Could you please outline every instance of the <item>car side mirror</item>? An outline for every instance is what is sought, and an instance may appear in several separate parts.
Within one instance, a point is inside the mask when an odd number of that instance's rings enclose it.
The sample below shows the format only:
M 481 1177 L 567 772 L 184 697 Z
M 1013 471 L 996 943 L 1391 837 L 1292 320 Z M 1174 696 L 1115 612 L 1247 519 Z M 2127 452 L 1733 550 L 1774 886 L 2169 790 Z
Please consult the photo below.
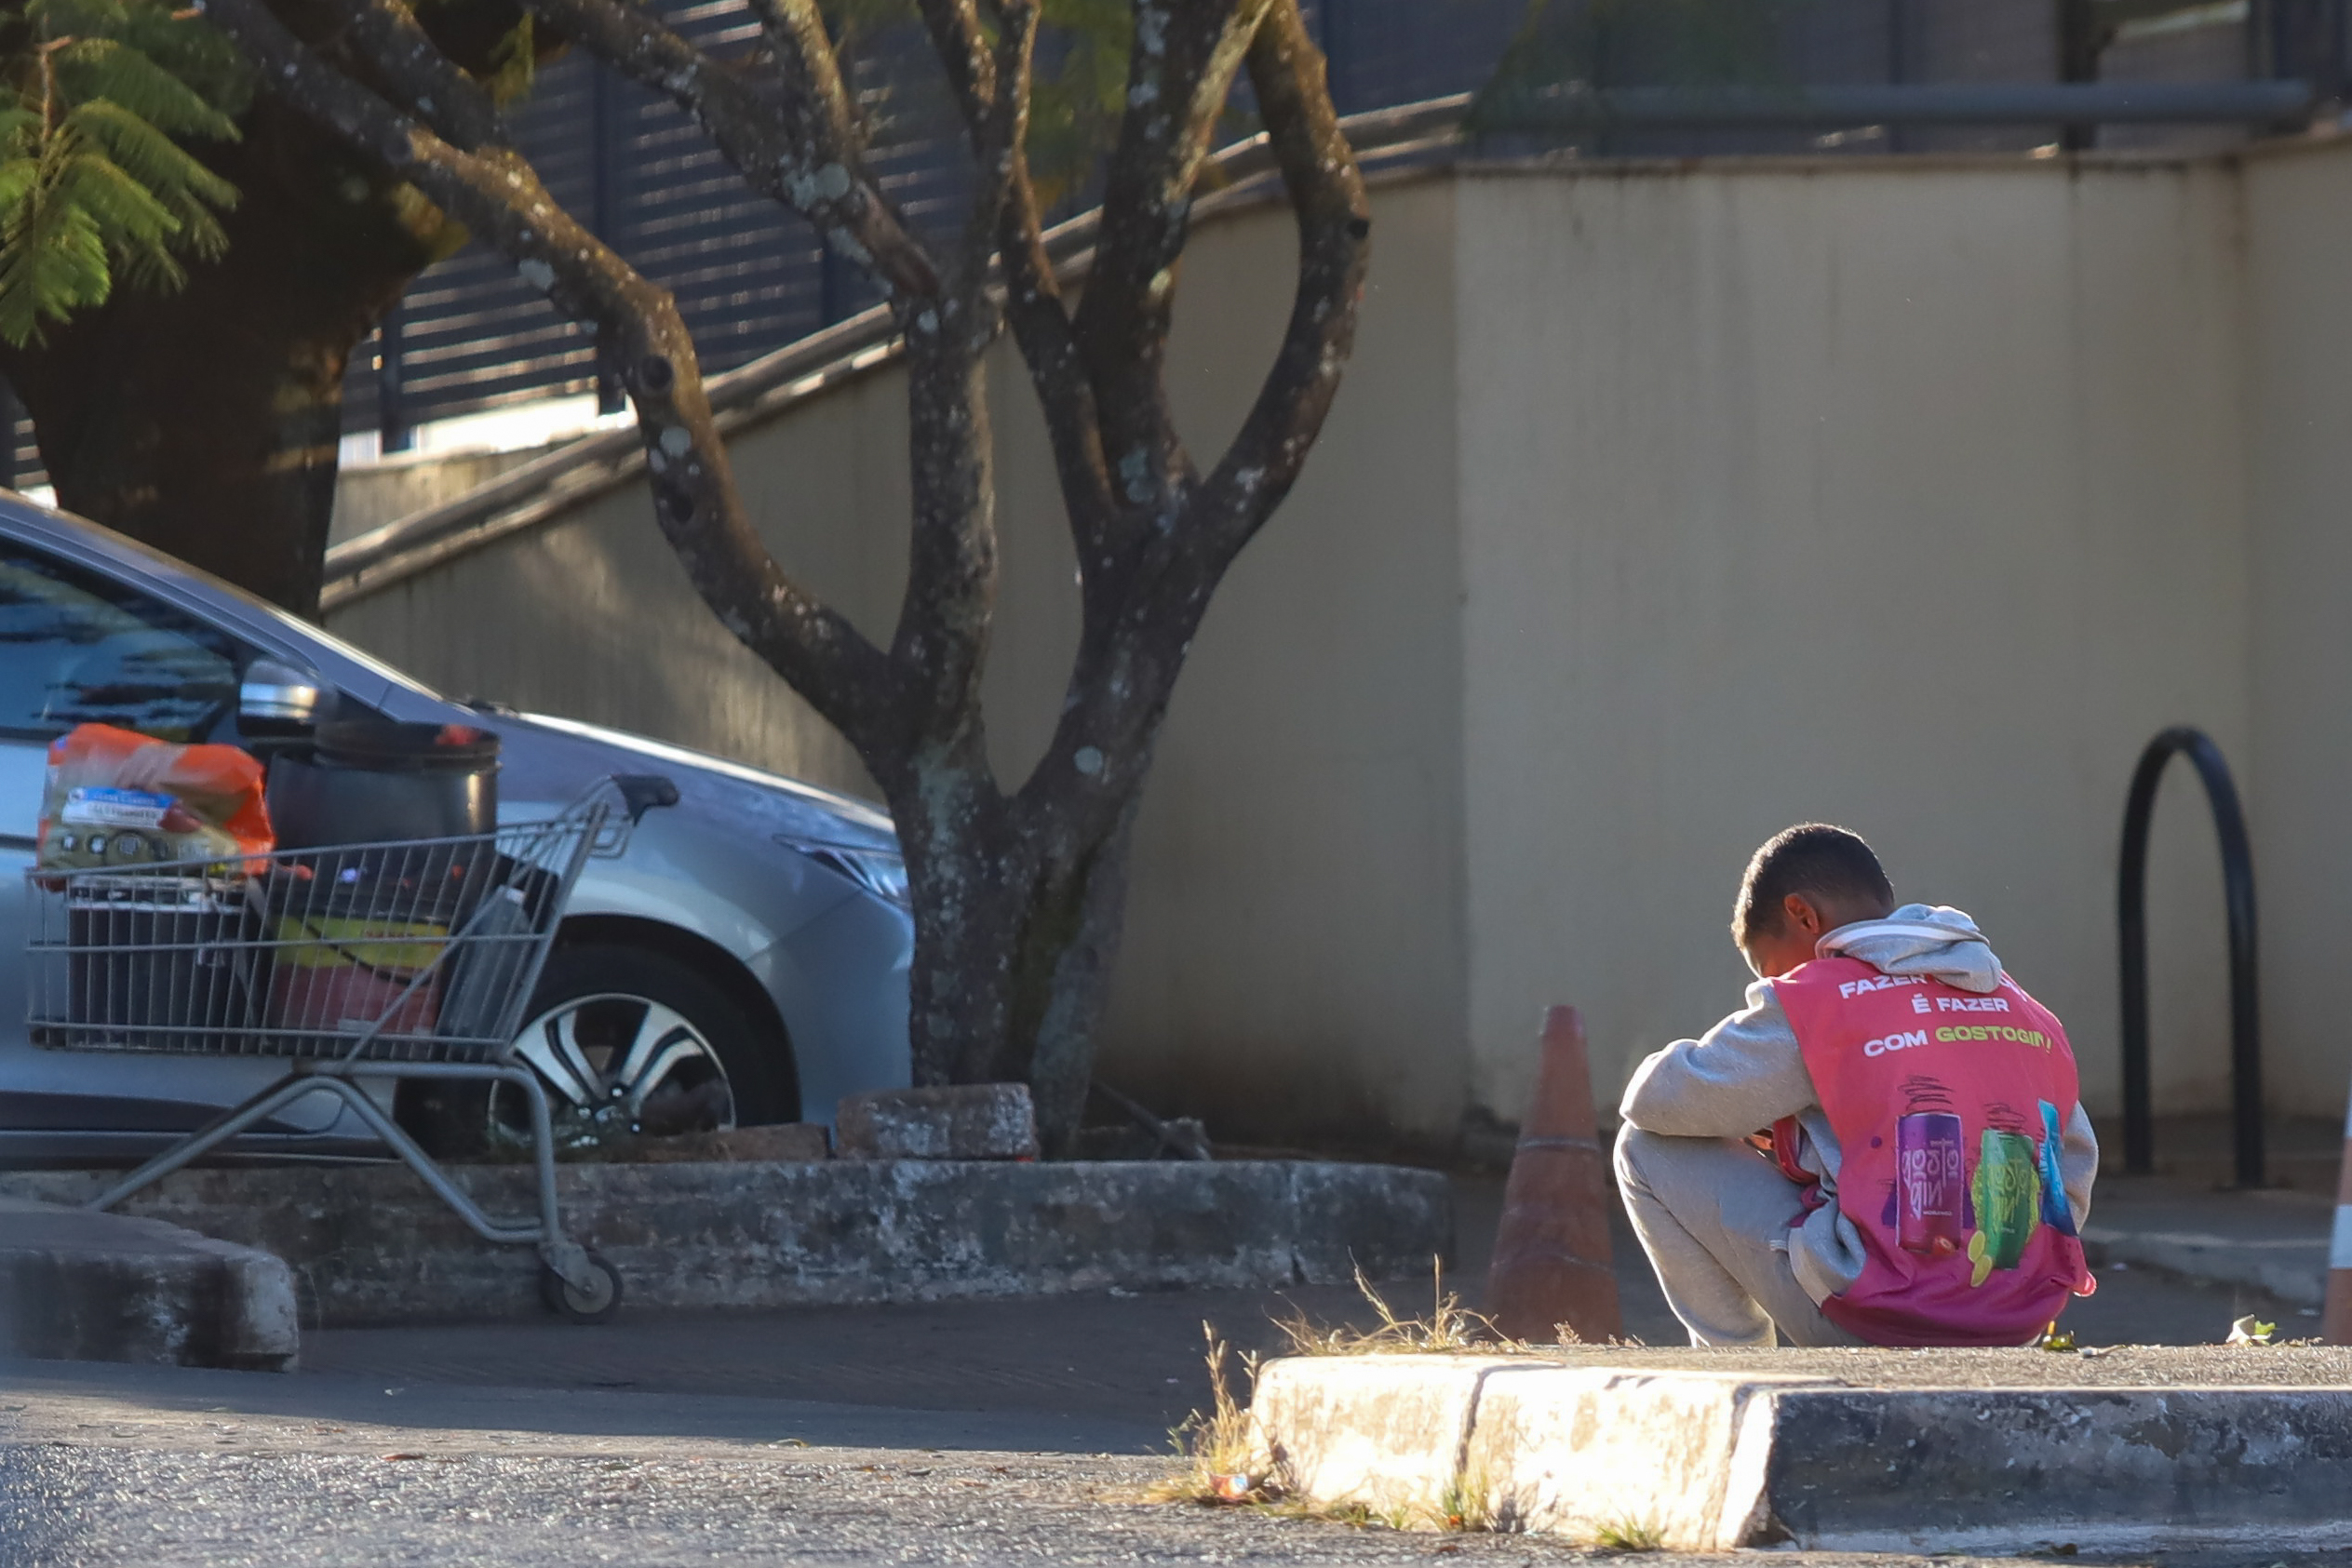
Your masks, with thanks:
M 276 659 L 265 657 L 254 660 L 244 673 L 239 694 L 239 726 L 249 733 L 276 734 L 310 729 L 329 713 L 333 702 L 318 675 Z

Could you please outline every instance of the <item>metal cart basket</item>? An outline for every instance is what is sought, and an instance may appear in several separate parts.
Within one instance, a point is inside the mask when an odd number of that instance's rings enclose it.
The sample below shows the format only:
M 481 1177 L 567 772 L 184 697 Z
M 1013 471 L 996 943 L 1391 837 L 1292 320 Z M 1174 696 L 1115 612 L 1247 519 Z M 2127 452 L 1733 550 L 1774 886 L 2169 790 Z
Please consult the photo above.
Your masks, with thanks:
M 646 809 L 676 803 L 676 787 L 661 777 L 616 777 L 600 784 L 557 817 L 464 837 L 288 850 L 223 861 L 137 864 L 138 839 L 101 869 L 39 868 L 28 873 L 32 1040 L 46 1049 L 286 1058 L 286 1075 L 130 1173 L 87 1205 L 104 1211 L 313 1092 L 336 1093 L 476 1232 L 491 1242 L 536 1245 L 547 1305 L 577 1321 L 603 1321 L 619 1305 L 621 1283 L 611 1265 L 565 1236 L 558 1211 L 549 1106 L 536 1073 L 512 1058 L 512 1046 L 573 888 L 587 858 L 617 856 Z M 361 1086 L 365 1079 L 464 1079 L 512 1085 L 529 1106 L 539 1213 L 531 1223 L 489 1218 Z

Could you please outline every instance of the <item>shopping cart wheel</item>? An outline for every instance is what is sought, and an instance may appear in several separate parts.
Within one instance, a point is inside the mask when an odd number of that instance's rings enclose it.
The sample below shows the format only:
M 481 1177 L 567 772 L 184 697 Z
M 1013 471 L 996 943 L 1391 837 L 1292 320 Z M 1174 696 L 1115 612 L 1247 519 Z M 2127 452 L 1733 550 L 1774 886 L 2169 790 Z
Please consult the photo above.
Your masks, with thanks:
M 555 1268 L 543 1263 L 540 1280 L 542 1299 L 550 1310 L 576 1323 L 596 1324 L 609 1321 L 616 1312 L 623 1295 L 621 1280 L 615 1268 L 598 1253 L 590 1251 L 585 1255 L 597 1282 L 586 1292 L 563 1278 Z

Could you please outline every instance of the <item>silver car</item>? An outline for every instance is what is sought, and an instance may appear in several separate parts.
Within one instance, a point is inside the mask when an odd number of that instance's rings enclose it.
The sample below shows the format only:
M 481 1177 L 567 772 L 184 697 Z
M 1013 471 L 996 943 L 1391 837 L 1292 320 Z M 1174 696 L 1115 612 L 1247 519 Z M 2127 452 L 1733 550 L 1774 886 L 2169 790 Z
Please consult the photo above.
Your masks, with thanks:
M 827 1120 L 842 1094 L 908 1082 L 907 971 L 912 941 L 903 865 L 889 817 L 861 802 L 740 765 L 597 726 L 452 703 L 312 625 L 113 532 L 0 491 L 0 1165 L 121 1162 L 141 1159 L 275 1079 L 281 1065 L 268 1060 L 38 1051 L 26 1029 L 23 871 L 32 864 L 48 742 L 81 721 L 102 721 L 177 739 L 231 741 L 316 696 L 340 716 L 483 726 L 501 736 L 500 817 L 511 823 L 550 813 L 607 775 L 661 774 L 676 784 L 678 804 L 647 813 L 621 859 L 591 862 L 578 887 L 517 1045 L 547 1083 L 568 1135 L 598 1138 L 619 1125 L 654 1133 L 800 1119 Z M 396 1112 L 435 1152 L 460 1157 L 515 1136 L 521 1107 L 451 1086 L 410 1083 Z M 236 1145 L 246 1154 L 366 1157 L 379 1148 L 337 1100 L 320 1092 Z

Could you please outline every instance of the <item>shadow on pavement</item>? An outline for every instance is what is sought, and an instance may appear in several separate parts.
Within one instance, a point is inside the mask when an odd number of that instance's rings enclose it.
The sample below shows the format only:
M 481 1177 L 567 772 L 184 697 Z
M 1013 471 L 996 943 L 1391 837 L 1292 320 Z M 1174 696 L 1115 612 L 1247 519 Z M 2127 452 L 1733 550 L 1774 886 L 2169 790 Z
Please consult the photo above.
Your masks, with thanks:
M 0 1360 L 0 1441 L 127 1442 L 213 1450 L 263 1450 L 293 1444 L 311 1452 L 378 1453 L 384 1448 L 558 1454 L 755 1447 L 1140 1454 L 1164 1446 L 1164 1432 L 1143 1423 L 1033 1411 L 986 1412 L 919 1409 L 694 1392 L 396 1383 L 342 1374 L 280 1374 L 99 1363 Z
M 0 1362 L 0 1387 L 28 1395 L 40 1420 L 68 1423 L 74 1441 L 103 1441 L 117 1428 L 169 1427 L 185 1441 L 233 1447 L 299 1428 L 304 1442 L 430 1443 L 433 1432 L 534 1452 L 600 1452 L 612 1441 L 745 1445 L 1134 1454 L 1166 1451 L 1168 1429 L 1210 1401 L 1201 1326 L 1205 1319 L 1239 1357 L 1284 1347 L 1274 1319 L 1303 1314 L 1314 1323 L 1372 1327 L 1377 1313 L 1352 1287 L 1324 1285 L 1272 1292 L 1168 1292 L 722 1313 L 631 1313 L 598 1328 L 539 1319 L 470 1324 L 312 1331 L 303 1335 L 302 1370 L 289 1376 L 59 1362 Z M 2243 1312 L 2276 1316 L 2291 1336 L 2301 1321 L 2260 1293 L 2183 1281 L 2147 1269 L 2110 1269 L 2097 1296 L 2076 1304 L 2065 1320 L 2085 1344 L 2213 1344 Z M 1501 1199 L 1499 1180 L 1457 1180 L 1458 1266 L 1442 1283 L 1476 1307 Z M 1613 1236 L 1627 1333 L 1654 1346 L 1685 1341 L 1620 1215 Z M 1380 1287 L 1400 1314 L 1426 1316 L 1433 1283 L 1428 1277 Z

